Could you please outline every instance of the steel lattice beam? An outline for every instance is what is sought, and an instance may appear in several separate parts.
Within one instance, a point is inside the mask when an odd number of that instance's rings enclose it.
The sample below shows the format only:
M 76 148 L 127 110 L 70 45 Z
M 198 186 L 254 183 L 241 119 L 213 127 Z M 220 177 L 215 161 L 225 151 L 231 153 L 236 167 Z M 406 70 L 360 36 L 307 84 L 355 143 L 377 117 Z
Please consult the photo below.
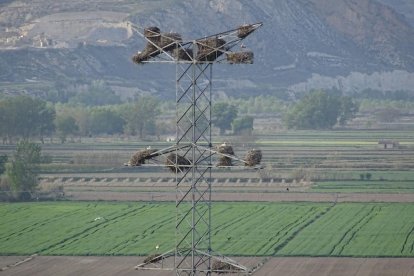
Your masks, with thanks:
M 212 63 L 197 64 L 177 64 L 177 88 L 176 93 L 177 115 L 176 129 L 177 135 L 176 139 L 177 153 L 189 160 L 191 165 L 180 174 L 176 174 L 176 246 L 175 263 L 176 275 L 182 275 L 195 274 L 199 271 L 211 271 L 211 260 L 209 256 L 211 252 L 211 229 L 210 225 L 211 219 L 211 152 L 205 149 L 211 147 L 211 85 Z

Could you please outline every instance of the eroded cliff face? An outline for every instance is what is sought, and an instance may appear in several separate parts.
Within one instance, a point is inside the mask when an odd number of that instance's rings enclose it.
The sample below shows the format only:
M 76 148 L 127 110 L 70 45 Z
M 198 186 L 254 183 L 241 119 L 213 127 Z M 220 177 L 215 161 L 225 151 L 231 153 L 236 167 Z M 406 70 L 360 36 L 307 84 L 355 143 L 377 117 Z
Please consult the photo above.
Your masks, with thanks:
M 141 89 L 164 93 L 170 84 L 169 78 L 173 79 L 170 68 L 148 65 L 144 71 L 130 63 L 130 57 L 144 45 L 144 41 L 130 27 L 129 22 L 142 26 L 156 25 L 165 31 L 180 32 L 184 39 L 192 39 L 234 28 L 241 24 L 263 21 L 265 26 L 246 40 L 245 45 L 255 51 L 255 64 L 251 66 L 215 67 L 216 88 L 236 94 L 248 94 L 270 93 L 275 89 L 300 89 L 311 86 L 302 84 L 310 82 L 312 87 L 326 78 L 337 84 L 339 79 L 342 85 L 351 85 L 356 73 L 370 77 L 366 84 L 372 86 L 385 81 L 382 75 L 374 72 L 393 72 L 401 82 L 399 89 L 414 89 L 408 81 L 404 82 L 404 78 L 414 70 L 414 27 L 410 25 L 404 16 L 394 10 L 392 3 L 382 4 L 390 0 L 187 0 L 147 0 L 141 1 L 119 0 L 115 1 L 97 0 L 93 1 L 9 0 L 0 2 L 0 48 L 9 50 L 0 50 L 0 82 L 19 82 L 30 79 L 53 81 L 61 78 L 74 79 L 110 79 L 118 84 L 139 85 Z M 161 80 L 151 80 L 148 76 L 161 74 L 165 77 Z M 402 4 L 405 0 L 395 0 L 401 10 Z M 364 81 L 359 82 L 358 88 L 364 89 Z M 243 90 L 239 83 L 250 83 Z M 262 87 L 270 87 L 267 91 Z
M 414 11 L 413 13 L 414 7 L 414 1 L 410 0 L 378 0 L 379 2 L 384 4 L 390 7 L 398 13 L 402 15 L 405 18 L 401 18 L 406 22 L 413 27 L 414 27 Z
M 348 0 L 335 1 L 321 0 L 311 0 L 317 10 L 320 14 L 332 28 L 341 33 L 353 41 L 359 46 L 367 51 L 367 53 L 387 64 L 402 68 L 411 68 L 414 61 L 414 57 L 412 56 L 414 39 L 414 32 L 412 27 L 398 14 L 390 7 L 373 0 L 360 0 L 356 1 Z

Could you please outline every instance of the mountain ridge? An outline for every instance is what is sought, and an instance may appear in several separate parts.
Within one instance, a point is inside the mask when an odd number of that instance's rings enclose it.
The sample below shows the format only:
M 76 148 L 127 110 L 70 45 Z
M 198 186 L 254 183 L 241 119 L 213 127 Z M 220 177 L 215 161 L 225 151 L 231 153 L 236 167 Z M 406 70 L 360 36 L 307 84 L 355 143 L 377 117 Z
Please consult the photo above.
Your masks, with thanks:
M 263 0 L 225 0 L 142 1 L 136 4 L 126 0 L 110 1 L 100 0 L 88 1 L 54 2 L 49 0 L 15 1 L 10 0 L 0 5 L 0 58 L 0 83 L 19 83 L 31 80 L 52 82 L 61 78 L 73 81 L 85 79 L 105 79 L 114 86 L 123 85 L 135 91 L 151 91 L 157 94 L 170 96 L 170 86 L 174 77 L 174 71 L 159 65 L 137 66 L 130 61 L 131 56 L 138 50 L 142 49 L 145 42 L 133 32 L 127 22 L 143 26 L 157 25 L 164 31 L 176 31 L 181 33 L 185 39 L 192 39 L 234 28 L 244 23 L 264 22 L 264 26 L 246 40 L 245 44 L 255 52 L 255 64 L 250 66 L 215 66 L 215 89 L 233 95 L 251 95 L 265 93 L 271 94 L 278 90 L 288 90 L 297 91 L 306 87 L 316 88 L 319 81 L 329 79 L 332 87 L 349 91 L 361 90 L 374 87 L 381 90 L 390 87 L 401 90 L 414 91 L 412 80 L 414 76 L 414 28 L 403 14 L 397 12 L 403 7 L 414 7 L 404 0 L 400 0 L 394 5 L 388 0 L 375 1 L 371 0 L 311 0 L 281 1 Z M 380 85 L 394 75 L 400 85 Z M 367 81 L 359 81 L 354 85 L 351 81 L 357 76 Z M 249 84 L 244 87 L 236 82 Z

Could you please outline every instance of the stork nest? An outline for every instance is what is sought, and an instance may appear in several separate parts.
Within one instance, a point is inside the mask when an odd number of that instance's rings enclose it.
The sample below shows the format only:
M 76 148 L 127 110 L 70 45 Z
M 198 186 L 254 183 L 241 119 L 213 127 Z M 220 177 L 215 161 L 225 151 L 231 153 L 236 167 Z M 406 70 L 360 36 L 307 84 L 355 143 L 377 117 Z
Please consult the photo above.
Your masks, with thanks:
M 149 27 L 145 29 L 144 30 L 144 34 L 145 38 L 146 38 L 156 44 L 160 44 L 159 43 L 161 36 L 160 30 L 159 28 L 154 26 L 155 27 Z
M 202 61 L 213 61 L 217 59 L 218 57 L 222 55 L 225 50 L 225 47 L 222 47 L 226 44 L 225 40 L 217 38 L 213 37 L 215 38 L 209 38 L 197 41 L 198 49 L 197 56 L 197 60 Z
M 144 162 L 152 158 L 152 154 L 158 151 L 157 149 L 147 149 L 145 150 L 139 151 L 137 152 L 133 155 L 128 163 L 128 166 L 139 166 L 146 163 Z
M 247 152 L 245 159 L 245 166 L 249 166 L 252 167 L 256 165 L 260 164 L 262 158 L 262 154 L 261 150 L 252 149 Z
M 160 43 L 158 44 L 157 45 L 165 51 L 170 52 L 175 49 L 177 48 L 177 43 L 182 42 L 182 38 L 180 34 L 176 33 L 163 33 L 161 36 Z
M 167 156 L 166 161 L 166 166 L 174 173 L 184 172 L 185 171 L 189 169 L 190 161 L 186 158 L 182 156 L 175 153 L 171 153 Z
M 160 33 L 160 29 L 157 27 L 149 27 L 144 30 L 144 35 L 149 41 L 143 51 L 139 52 L 133 56 L 132 60 L 136 63 L 141 63 L 144 61 L 146 61 L 152 57 L 156 57 L 157 55 L 162 54 L 160 48 L 165 51 L 170 52 L 177 48 L 177 43 L 181 42 L 182 38 L 180 34 L 176 33 Z
M 255 30 L 253 25 L 247 24 L 245 25 L 241 25 L 237 30 L 237 36 L 242 39 L 246 37 Z
M 193 52 L 191 49 L 187 49 L 177 48 L 178 49 L 174 49 L 172 52 L 173 57 L 178 60 L 191 61 L 193 57 Z
M 230 155 L 234 155 L 234 152 L 232 147 L 227 145 L 221 145 L 217 147 L 217 151 L 222 154 Z M 220 155 L 219 160 L 217 166 L 232 166 L 232 158 L 226 156 Z
M 141 52 L 139 52 L 132 57 L 132 61 L 135 63 L 141 63 L 144 61 L 146 61 L 152 57 L 154 57 L 160 54 L 160 52 L 158 48 L 152 44 L 151 43 L 147 43 L 147 44 L 143 51 Z
M 144 29 L 144 36 L 147 38 L 155 37 L 159 37 L 160 33 L 160 29 L 159 28 L 155 26 L 150 26 L 152 27 L 148 27 Z
M 226 54 L 227 58 L 227 61 L 231 64 L 253 64 L 254 56 L 253 52 L 251 51 L 245 51 L 241 52 L 231 52 Z
M 144 259 L 144 263 L 155 263 L 161 260 L 162 258 L 163 257 L 159 254 L 153 254 L 148 256 Z
M 212 264 L 212 270 L 215 272 L 219 274 L 221 273 L 232 272 L 236 272 L 241 270 L 240 268 L 236 267 L 233 265 L 219 260 L 215 260 Z

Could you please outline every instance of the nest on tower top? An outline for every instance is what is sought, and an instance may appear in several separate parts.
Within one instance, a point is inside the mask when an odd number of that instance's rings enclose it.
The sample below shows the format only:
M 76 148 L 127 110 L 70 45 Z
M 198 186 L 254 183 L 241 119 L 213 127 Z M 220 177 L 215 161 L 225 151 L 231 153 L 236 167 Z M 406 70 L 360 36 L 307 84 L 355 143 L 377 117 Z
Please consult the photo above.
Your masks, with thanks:
M 226 53 L 227 61 L 231 64 L 253 64 L 254 56 L 253 52 L 251 51 L 243 51 L 241 52 L 232 52 Z
M 188 159 L 182 156 L 175 153 L 171 153 L 167 156 L 166 161 L 166 166 L 174 173 L 184 172 L 184 171 L 188 170 L 191 163 L 190 162 Z
M 226 44 L 225 40 L 214 37 L 213 38 L 209 38 L 201 40 L 198 40 L 197 43 L 198 48 L 197 57 L 196 57 L 198 61 L 213 61 L 217 59 L 218 57 L 222 55 L 225 50 L 224 44 L 225 45 Z
M 159 150 L 156 149 L 147 149 L 145 150 L 137 151 L 131 158 L 128 163 L 127 165 L 130 166 L 139 166 L 146 163 L 145 162 L 145 161 L 151 159 L 151 158 L 156 156 L 152 155 Z
M 180 42 L 182 42 L 182 38 L 180 34 L 176 33 L 163 33 L 161 36 L 161 37 L 159 44 L 157 45 L 165 51 L 170 52 L 173 50 L 177 48 L 177 44 Z
M 255 30 L 254 26 L 249 24 L 245 24 L 247 25 L 241 25 L 237 30 L 237 36 L 242 39 L 246 37 Z
M 193 57 L 193 53 L 192 49 L 187 49 L 177 48 L 172 51 L 172 55 L 176 60 L 191 61 Z
M 133 62 L 138 64 L 148 60 L 152 57 L 154 57 L 160 54 L 160 53 L 156 46 L 155 46 L 150 43 L 148 43 L 146 47 L 145 47 L 143 51 L 139 52 L 132 57 Z
M 245 165 L 245 166 L 249 166 L 252 167 L 257 165 L 260 164 L 262 158 L 262 154 L 261 150 L 253 149 L 251 151 L 250 149 L 247 153 L 244 161 L 246 162 Z
M 217 146 L 217 151 L 222 154 L 230 155 L 234 155 L 234 152 L 232 147 L 228 145 L 224 144 Z M 232 166 L 232 158 L 228 157 L 229 156 L 220 155 L 217 165 L 218 166 Z
M 167 52 L 171 52 L 177 48 L 177 44 L 182 41 L 181 35 L 177 33 L 161 33 L 159 27 L 149 27 L 144 30 L 144 34 L 145 38 L 149 41 L 144 49 L 133 56 L 132 60 L 136 63 L 140 63 L 148 60 L 152 57 L 155 57 L 162 53 L 161 49 Z
M 148 27 L 145 29 L 144 30 L 144 36 L 149 40 L 155 43 L 156 44 L 158 44 L 160 40 L 161 34 L 160 30 L 158 27 L 154 26 L 152 27 Z

